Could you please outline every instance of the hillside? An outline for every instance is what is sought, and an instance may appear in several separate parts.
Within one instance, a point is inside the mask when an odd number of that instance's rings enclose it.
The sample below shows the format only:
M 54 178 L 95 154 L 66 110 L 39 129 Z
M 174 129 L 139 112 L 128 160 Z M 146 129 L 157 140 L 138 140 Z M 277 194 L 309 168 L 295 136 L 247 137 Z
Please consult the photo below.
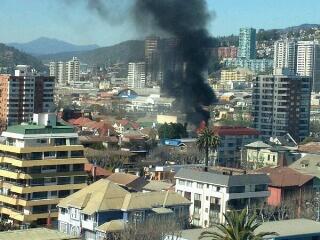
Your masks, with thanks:
M 42 64 L 38 59 L 28 54 L 22 52 L 12 47 L 7 46 L 4 44 L 0 43 L 0 68 L 8 68 L 12 70 L 15 66 L 21 64 L 25 65 L 29 65 L 36 69 L 38 71 L 46 71 L 47 67 Z
M 17 49 L 24 52 L 37 56 L 37 55 L 52 54 L 64 52 L 68 52 L 81 51 L 91 50 L 95 49 L 99 47 L 98 45 L 77 45 L 73 44 L 63 41 L 55 39 L 43 37 L 42 37 L 26 43 L 10 43 L 6 45 L 14 47 Z
M 52 54 L 39 56 L 39 59 L 46 63 L 53 61 L 66 61 L 70 60 L 74 56 L 79 58 L 81 62 L 89 64 L 96 64 L 100 66 L 105 64 L 107 62 L 114 63 L 118 62 L 122 62 L 127 63 L 131 61 L 138 61 L 143 59 L 144 55 L 144 41 L 134 40 L 129 40 L 131 41 L 126 41 L 112 46 L 99 48 L 93 50 L 87 51 L 66 52 L 64 53 Z

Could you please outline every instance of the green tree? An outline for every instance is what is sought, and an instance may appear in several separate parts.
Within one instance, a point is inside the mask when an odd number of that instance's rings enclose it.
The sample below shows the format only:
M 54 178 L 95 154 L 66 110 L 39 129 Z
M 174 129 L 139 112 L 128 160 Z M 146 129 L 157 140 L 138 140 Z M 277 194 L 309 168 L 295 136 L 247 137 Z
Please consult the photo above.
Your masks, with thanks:
M 208 171 L 209 152 L 209 150 L 215 150 L 218 146 L 220 142 L 220 140 L 218 136 L 214 134 L 213 130 L 209 129 L 211 128 L 206 127 L 201 131 L 199 135 L 196 143 L 200 151 L 204 151 L 205 153 L 205 171 Z
M 239 213 L 236 211 L 232 211 L 227 214 L 223 214 L 226 220 L 226 224 L 221 224 L 217 223 L 213 225 L 218 229 L 215 232 L 207 231 L 202 232 L 199 239 L 207 238 L 213 240 L 262 240 L 266 236 L 278 235 L 274 232 L 265 232 L 255 233 L 256 229 L 262 224 L 257 221 L 256 215 L 248 216 L 246 208 Z
M 158 128 L 159 139 L 178 139 L 182 138 L 187 137 L 188 133 L 187 135 L 186 127 L 180 123 L 172 123 L 168 124 L 166 123 L 162 125 Z

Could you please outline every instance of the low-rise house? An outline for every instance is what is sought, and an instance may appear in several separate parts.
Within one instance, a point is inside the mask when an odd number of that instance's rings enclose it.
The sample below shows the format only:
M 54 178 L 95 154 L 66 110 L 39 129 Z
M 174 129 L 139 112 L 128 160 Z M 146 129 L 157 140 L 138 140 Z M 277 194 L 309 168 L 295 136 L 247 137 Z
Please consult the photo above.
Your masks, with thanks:
M 268 205 L 278 206 L 285 205 L 291 202 L 295 207 L 294 207 L 298 212 L 302 205 L 304 200 L 309 196 L 313 189 L 313 182 L 315 178 L 314 176 L 301 173 L 288 167 L 268 167 L 257 170 L 260 172 L 267 174 L 271 181 L 268 188 L 270 192 L 270 196 L 268 198 Z
M 99 180 L 103 178 L 106 178 L 112 175 L 113 173 L 114 172 L 105 169 L 94 164 L 90 163 L 86 163 L 84 168 L 88 175 L 89 179 L 90 180 L 94 182 L 95 181 Z
M 167 191 L 174 191 L 174 184 L 172 183 L 162 181 L 150 180 L 144 187 L 143 185 L 142 191 L 145 192 L 150 192 Z
M 320 155 L 318 154 L 304 154 L 304 156 L 296 161 L 290 165 L 288 167 L 303 174 L 314 176 L 315 178 L 313 182 L 313 187 L 315 192 L 319 192 L 320 190 Z
M 175 177 L 176 181 L 176 192 L 180 194 L 191 201 L 192 205 L 190 207 L 190 217 L 193 225 L 201 227 L 208 227 L 217 222 L 224 222 L 223 214 L 227 213 L 228 210 L 239 210 L 248 207 L 249 209 L 251 205 L 263 203 L 269 195 L 268 189 L 268 185 L 270 181 L 266 174 L 247 174 L 235 169 L 216 169 L 205 172 L 199 169 L 188 169 L 186 168 L 179 170 Z
M 76 236 L 81 236 L 88 240 L 99 240 L 106 239 L 108 234 L 121 231 L 122 224 L 141 223 L 153 217 L 156 217 L 161 215 L 175 217 L 177 221 L 182 221 L 183 225 L 188 220 L 190 201 L 174 192 L 167 192 L 131 193 L 119 186 L 106 179 L 102 179 L 60 201 L 58 205 L 59 211 L 59 231 Z
M 299 158 L 302 155 L 294 151 L 289 148 L 273 144 L 273 145 L 268 144 L 261 141 L 257 141 L 251 143 L 244 146 L 244 161 L 242 165 L 245 165 L 247 169 L 255 169 L 268 166 L 285 166 L 289 165 Z

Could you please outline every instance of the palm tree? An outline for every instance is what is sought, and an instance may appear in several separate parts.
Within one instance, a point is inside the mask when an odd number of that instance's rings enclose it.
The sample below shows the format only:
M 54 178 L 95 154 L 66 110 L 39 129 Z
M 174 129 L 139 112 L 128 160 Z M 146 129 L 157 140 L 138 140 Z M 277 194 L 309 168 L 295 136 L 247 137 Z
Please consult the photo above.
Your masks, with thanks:
M 213 130 L 209 129 L 211 128 L 206 127 L 201 131 L 199 135 L 196 143 L 200 151 L 205 151 L 205 171 L 208 171 L 208 166 L 209 152 L 210 148 L 211 150 L 215 150 L 218 146 L 220 142 L 220 140 L 218 136 L 214 134 Z
M 261 224 L 261 223 L 257 221 L 257 218 L 255 214 L 249 218 L 247 213 L 247 209 L 244 209 L 240 214 L 236 211 L 232 211 L 227 214 L 223 214 L 226 220 L 226 224 L 221 224 L 217 223 L 213 225 L 218 230 L 214 232 L 206 231 L 202 232 L 199 239 L 207 238 L 213 240 L 262 240 L 266 236 L 274 236 L 279 234 L 272 232 L 261 232 L 256 234 L 255 231 Z

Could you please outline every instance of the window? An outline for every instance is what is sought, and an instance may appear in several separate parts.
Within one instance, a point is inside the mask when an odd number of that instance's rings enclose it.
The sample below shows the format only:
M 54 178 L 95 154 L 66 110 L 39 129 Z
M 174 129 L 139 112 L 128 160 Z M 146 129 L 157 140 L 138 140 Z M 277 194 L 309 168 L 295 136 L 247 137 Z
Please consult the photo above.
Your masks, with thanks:
M 91 220 L 91 216 L 86 214 L 83 214 L 83 218 L 85 222 L 86 221 Z
M 74 179 L 74 184 L 77 184 L 86 183 L 87 177 L 85 176 L 75 176 Z
M 200 213 L 201 205 L 201 194 L 194 194 L 194 213 L 197 217 Z
M 84 164 L 74 164 L 73 167 L 73 171 L 84 171 Z
M 57 158 L 61 159 L 64 158 L 68 158 L 68 152 L 66 151 L 58 151 L 57 154 Z
M 57 172 L 68 172 L 70 170 L 69 165 L 64 165 L 66 164 L 62 165 L 58 165 L 57 168 Z
M 260 185 L 255 185 L 255 192 L 263 191 L 267 191 L 268 188 L 266 184 L 258 184 Z
M 191 200 L 191 192 L 185 192 L 184 197 L 188 199 L 190 202 Z
M 44 182 L 45 184 L 56 183 L 56 178 L 54 177 L 50 178 L 44 178 Z
M 79 157 L 83 157 L 84 155 L 82 150 L 78 150 L 80 151 L 71 151 L 71 157 L 75 157 L 73 158 Z
M 47 199 L 47 192 L 35 192 L 33 193 L 32 194 L 32 199 Z
M 72 183 L 71 182 L 71 178 L 69 177 L 58 177 L 58 185 L 63 185 Z
M 181 185 L 185 185 L 185 180 L 183 180 L 179 179 L 179 184 Z
M 34 179 L 31 179 L 30 181 L 30 185 L 33 186 L 40 186 L 44 185 L 44 178 L 38 178 Z
M 32 212 L 33 214 L 42 213 L 48 213 L 48 205 L 41 205 L 37 206 L 33 206 L 33 210 Z
M 190 181 L 186 181 L 186 186 L 188 187 L 192 187 L 192 182 Z
M 57 191 L 51 191 L 50 195 L 51 193 L 51 197 L 57 197 L 58 193 Z
M 68 213 L 68 209 L 64 208 L 60 208 L 60 212 L 61 214 L 65 214 Z
M 57 169 L 57 166 L 55 165 L 51 165 L 47 166 L 42 166 L 42 171 L 46 171 L 55 170 Z
M 201 183 L 197 183 L 197 188 L 202 189 L 203 189 L 203 184 Z
M 245 186 L 233 186 L 229 188 L 229 193 L 244 193 L 245 191 Z
M 220 192 L 221 188 L 217 186 L 216 189 L 217 192 Z
M 50 151 L 52 152 L 44 152 L 44 158 L 55 158 L 56 156 L 56 152 Z
M 78 219 L 79 217 L 79 210 L 75 208 L 71 208 L 70 211 L 70 217 L 73 219 Z
M 70 190 L 62 190 L 58 192 L 58 197 L 60 198 L 64 198 L 70 195 Z

